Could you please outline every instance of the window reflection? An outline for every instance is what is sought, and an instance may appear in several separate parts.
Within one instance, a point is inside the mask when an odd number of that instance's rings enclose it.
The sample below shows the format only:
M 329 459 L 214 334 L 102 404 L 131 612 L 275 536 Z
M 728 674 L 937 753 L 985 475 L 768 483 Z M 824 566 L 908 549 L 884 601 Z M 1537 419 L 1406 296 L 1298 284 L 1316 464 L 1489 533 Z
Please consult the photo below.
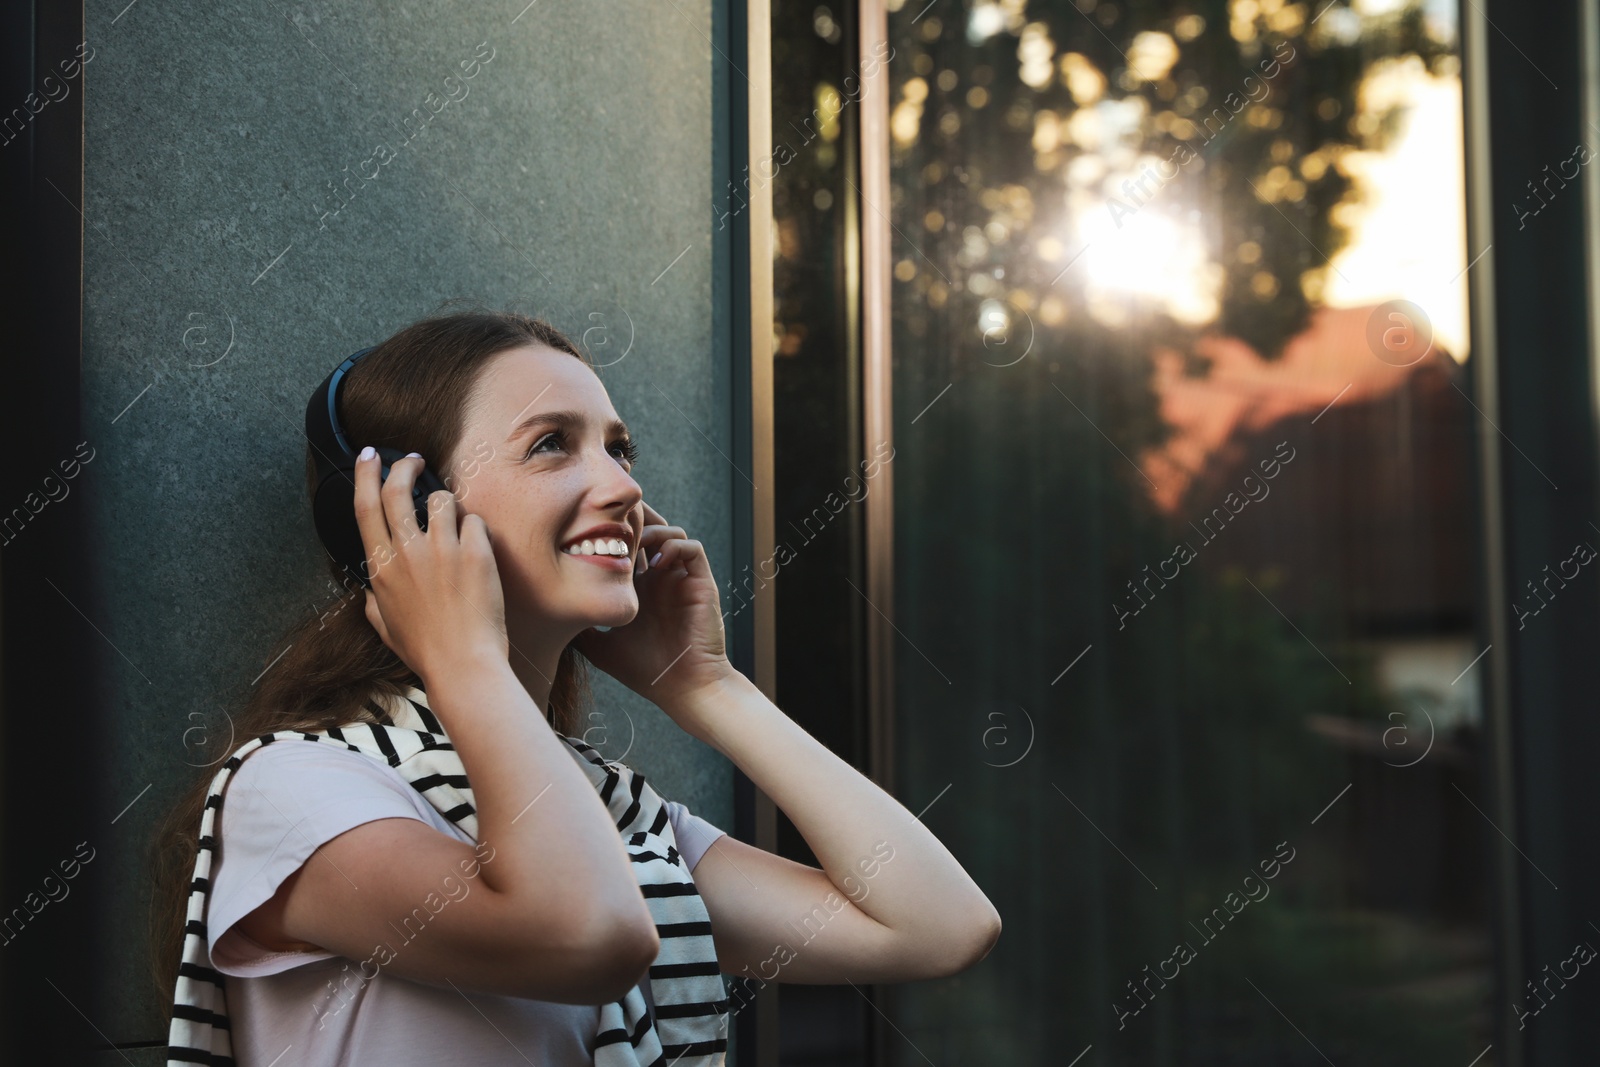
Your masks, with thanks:
M 898 795 L 942 836 L 998 905 L 1007 930 L 988 961 L 955 979 L 893 987 L 891 1062 L 1067 1062 L 1092 1044 L 1096 1063 L 1473 1062 L 1493 1039 L 1478 659 L 1475 520 L 1458 46 L 1453 4 L 1232 2 L 1222 7 L 890 1 L 895 433 Z
M 857 595 L 845 578 L 859 577 L 863 499 L 874 487 L 862 480 L 864 455 L 854 430 L 860 406 L 859 359 L 850 260 L 858 210 L 850 182 L 855 180 L 860 86 L 849 58 L 857 52 L 853 7 L 774 2 L 772 7 L 772 164 L 757 173 L 772 173 L 775 499 L 776 557 L 755 567 L 757 579 L 773 581 L 776 606 L 776 695 L 780 706 L 840 757 L 866 769 L 864 670 Z M 778 1057 L 782 1063 L 865 1064 L 868 1003 L 850 986 L 785 985 L 780 990 Z M 778 853 L 801 863 L 818 862 L 782 811 L 778 813 Z

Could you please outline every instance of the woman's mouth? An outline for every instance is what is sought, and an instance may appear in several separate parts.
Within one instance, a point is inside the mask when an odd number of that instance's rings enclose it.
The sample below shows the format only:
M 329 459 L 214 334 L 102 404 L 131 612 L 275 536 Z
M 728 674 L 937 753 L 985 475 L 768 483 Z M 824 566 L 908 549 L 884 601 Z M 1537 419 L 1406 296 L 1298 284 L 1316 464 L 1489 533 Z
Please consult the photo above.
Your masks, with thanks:
M 617 538 L 603 538 L 596 540 L 584 540 L 562 550 L 562 555 L 577 561 L 590 563 L 620 573 L 631 573 L 634 562 L 628 549 L 627 543 Z

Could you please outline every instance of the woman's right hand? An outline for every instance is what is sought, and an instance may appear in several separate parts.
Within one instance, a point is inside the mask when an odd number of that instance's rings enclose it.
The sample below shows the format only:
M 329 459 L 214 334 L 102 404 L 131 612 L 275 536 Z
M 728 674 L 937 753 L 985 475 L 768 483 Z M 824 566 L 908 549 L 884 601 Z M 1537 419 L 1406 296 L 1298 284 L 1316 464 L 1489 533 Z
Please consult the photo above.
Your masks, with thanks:
M 357 460 L 354 507 L 367 558 L 371 587 L 366 593 L 366 616 L 387 646 L 427 684 L 440 670 L 492 654 L 504 662 L 510 656 L 502 586 L 485 521 L 478 515 L 462 511 L 452 491 L 435 491 L 428 499 L 428 530 L 420 530 L 411 492 L 425 460 L 414 454 L 393 463 L 387 480 L 380 477 L 381 459 L 375 454 Z

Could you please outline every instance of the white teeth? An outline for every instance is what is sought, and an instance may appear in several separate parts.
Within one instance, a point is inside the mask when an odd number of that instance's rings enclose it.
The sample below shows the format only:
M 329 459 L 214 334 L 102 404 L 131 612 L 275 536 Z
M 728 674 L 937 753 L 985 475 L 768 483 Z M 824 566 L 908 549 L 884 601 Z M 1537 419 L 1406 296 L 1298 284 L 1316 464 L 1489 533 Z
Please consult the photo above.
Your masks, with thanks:
M 628 552 L 627 543 L 619 539 L 611 538 L 598 541 L 586 539 L 579 543 L 575 543 L 564 550 L 570 554 L 578 554 L 591 555 L 596 554 L 620 556 L 625 556 Z

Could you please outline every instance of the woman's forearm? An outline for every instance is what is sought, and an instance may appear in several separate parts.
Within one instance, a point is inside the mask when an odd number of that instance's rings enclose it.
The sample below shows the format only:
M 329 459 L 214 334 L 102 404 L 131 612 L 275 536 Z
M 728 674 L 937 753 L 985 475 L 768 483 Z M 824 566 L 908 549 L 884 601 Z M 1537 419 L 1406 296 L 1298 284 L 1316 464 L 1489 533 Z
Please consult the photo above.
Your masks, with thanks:
M 424 680 L 429 704 L 443 724 L 463 764 L 473 791 L 480 841 L 493 849 L 492 858 L 483 863 L 481 877 L 490 890 L 538 904 L 529 913 L 549 914 L 553 906 L 564 915 L 616 928 L 618 916 L 635 916 L 648 927 L 648 912 L 642 903 L 620 835 L 600 797 L 506 661 L 492 656 L 485 661 L 457 663 L 438 677 Z
M 990 901 L 947 849 L 915 815 L 785 715 L 746 677 L 734 671 L 724 683 L 701 690 L 671 712 L 676 720 L 739 767 L 793 822 L 840 893 L 880 924 L 915 943 L 931 945 L 962 945 L 980 957 L 998 936 L 999 917 Z

